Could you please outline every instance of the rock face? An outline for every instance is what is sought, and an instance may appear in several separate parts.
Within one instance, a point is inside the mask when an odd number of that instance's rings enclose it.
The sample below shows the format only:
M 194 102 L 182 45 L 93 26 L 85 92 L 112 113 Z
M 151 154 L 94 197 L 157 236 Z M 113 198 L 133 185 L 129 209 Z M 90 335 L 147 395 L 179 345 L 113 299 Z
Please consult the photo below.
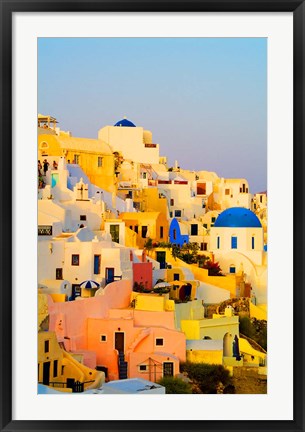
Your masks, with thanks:
M 266 375 L 258 375 L 258 368 L 238 367 L 233 367 L 233 381 L 235 389 L 236 394 L 267 394 L 267 379 Z
M 227 306 L 231 306 L 233 308 L 234 312 L 235 315 L 244 316 L 250 316 L 250 299 L 246 297 L 241 297 L 239 298 L 235 298 L 229 299 L 221 303 L 218 308 L 218 313 L 224 313 L 224 311 Z

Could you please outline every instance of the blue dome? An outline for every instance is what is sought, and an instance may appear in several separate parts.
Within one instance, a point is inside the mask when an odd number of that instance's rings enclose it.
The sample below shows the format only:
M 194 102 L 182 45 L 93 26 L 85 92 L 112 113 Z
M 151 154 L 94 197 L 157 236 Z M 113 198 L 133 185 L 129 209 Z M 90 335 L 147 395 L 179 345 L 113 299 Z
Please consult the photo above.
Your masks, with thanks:
M 135 124 L 134 124 L 130 121 L 127 119 L 125 118 L 117 122 L 114 126 L 131 127 L 136 127 Z
M 251 211 L 247 209 L 240 207 L 233 207 L 228 209 L 227 209 L 220 214 L 217 218 L 215 222 L 214 227 L 234 227 L 238 228 L 247 227 L 256 228 L 262 226 L 257 216 Z

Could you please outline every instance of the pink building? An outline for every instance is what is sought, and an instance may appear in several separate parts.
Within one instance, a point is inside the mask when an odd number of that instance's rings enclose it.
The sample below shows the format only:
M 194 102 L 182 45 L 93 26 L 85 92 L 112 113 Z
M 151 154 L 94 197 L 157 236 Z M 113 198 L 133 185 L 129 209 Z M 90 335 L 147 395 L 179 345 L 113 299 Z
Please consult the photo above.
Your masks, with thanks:
M 63 303 L 54 303 L 49 299 L 50 329 L 56 332 L 58 340 L 64 343 L 66 350 L 74 352 L 84 352 L 84 359 L 90 359 L 91 368 L 93 364 L 92 356 L 95 358 L 95 366 L 107 371 L 108 377 L 111 381 L 122 378 L 142 378 L 156 381 L 163 376 L 179 374 L 179 363 L 186 360 L 186 341 L 184 333 L 175 330 L 174 310 L 141 310 L 131 307 L 131 280 L 122 280 L 108 285 L 98 296 L 86 299 Z

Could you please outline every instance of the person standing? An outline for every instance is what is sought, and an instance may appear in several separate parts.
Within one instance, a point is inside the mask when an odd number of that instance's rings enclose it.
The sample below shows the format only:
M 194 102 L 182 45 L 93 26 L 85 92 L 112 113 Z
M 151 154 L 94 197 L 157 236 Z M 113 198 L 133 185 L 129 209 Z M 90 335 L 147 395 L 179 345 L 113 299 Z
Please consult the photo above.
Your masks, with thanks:
M 43 166 L 44 176 L 46 176 L 46 171 L 47 173 L 48 169 L 49 164 L 47 160 L 45 159 L 43 163 Z

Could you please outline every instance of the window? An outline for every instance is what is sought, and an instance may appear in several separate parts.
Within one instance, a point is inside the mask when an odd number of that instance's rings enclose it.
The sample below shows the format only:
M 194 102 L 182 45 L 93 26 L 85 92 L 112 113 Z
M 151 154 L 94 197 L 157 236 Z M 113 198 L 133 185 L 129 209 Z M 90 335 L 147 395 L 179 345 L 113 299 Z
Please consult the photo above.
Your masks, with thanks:
M 173 239 L 176 240 L 177 236 L 176 229 L 173 229 Z
M 147 365 L 140 365 L 139 367 L 139 371 L 142 372 L 146 372 L 148 368 Z
M 49 352 L 49 340 L 46 340 L 44 343 L 44 352 L 47 353 Z
M 94 274 L 100 274 L 101 264 L 101 255 L 94 255 Z
M 43 235 L 50 236 L 52 235 L 52 226 L 44 226 L 40 225 L 39 227 L 38 225 L 38 234 L 39 236 Z
M 107 340 L 107 336 L 105 335 L 100 335 L 100 342 L 106 342 Z
M 173 212 L 171 210 L 170 214 L 170 218 L 174 217 L 173 216 Z
M 260 195 L 260 203 L 262 203 L 263 199 L 262 195 Z
M 204 222 L 203 226 L 206 230 L 208 227 L 209 226 L 205 223 Z
M 180 279 L 180 277 L 179 273 L 174 273 L 173 278 L 174 276 L 174 281 L 179 281 Z
M 254 210 L 256 210 L 256 204 L 254 204 Z
M 79 256 L 78 254 L 73 254 L 72 256 L 71 265 L 74 266 L 79 266 L 80 261 Z
M 229 269 L 230 274 L 235 274 L 236 272 L 236 267 L 233 265 L 231 265 Z
M 141 234 L 142 238 L 146 238 L 147 233 L 148 229 L 148 227 L 146 226 L 142 226 L 142 232 Z
M 175 210 L 175 217 L 181 217 L 181 210 Z
M 80 220 L 82 221 L 86 221 L 87 219 L 86 220 L 86 215 L 80 215 Z
M 147 178 L 147 173 L 145 172 L 142 173 L 142 178 L 145 179 Z
M 255 238 L 253 235 L 251 240 L 252 250 L 255 249 Z
M 56 280 L 62 280 L 63 278 L 63 269 L 61 268 L 56 268 Z
M 230 195 L 230 189 L 225 189 L 225 195 Z
M 174 200 L 172 197 L 170 200 L 170 205 L 173 206 L 174 206 Z
M 212 223 L 215 223 L 216 219 L 216 217 L 212 217 L 211 220 Z
M 98 167 L 102 167 L 103 165 L 103 157 L 99 156 L 98 159 Z
M 206 251 L 207 251 L 207 247 L 208 245 L 205 241 L 203 244 L 203 250 Z
M 53 376 L 55 379 L 58 375 L 58 360 L 54 360 L 53 367 Z
M 220 238 L 218 235 L 217 240 L 217 249 L 221 248 L 220 247 Z
M 237 238 L 236 236 L 232 236 L 231 239 L 231 249 L 237 249 Z
M 197 195 L 206 195 L 206 183 L 197 183 Z
M 198 224 L 191 224 L 191 235 L 198 235 Z
M 163 239 L 164 231 L 163 226 L 160 226 L 160 239 Z
M 134 230 L 137 234 L 138 232 L 138 227 L 139 226 L 135 225 Z
M 163 338 L 156 338 L 155 343 L 156 346 L 163 346 Z
M 80 158 L 80 156 L 78 155 L 74 155 L 74 162 L 75 164 L 79 164 Z

